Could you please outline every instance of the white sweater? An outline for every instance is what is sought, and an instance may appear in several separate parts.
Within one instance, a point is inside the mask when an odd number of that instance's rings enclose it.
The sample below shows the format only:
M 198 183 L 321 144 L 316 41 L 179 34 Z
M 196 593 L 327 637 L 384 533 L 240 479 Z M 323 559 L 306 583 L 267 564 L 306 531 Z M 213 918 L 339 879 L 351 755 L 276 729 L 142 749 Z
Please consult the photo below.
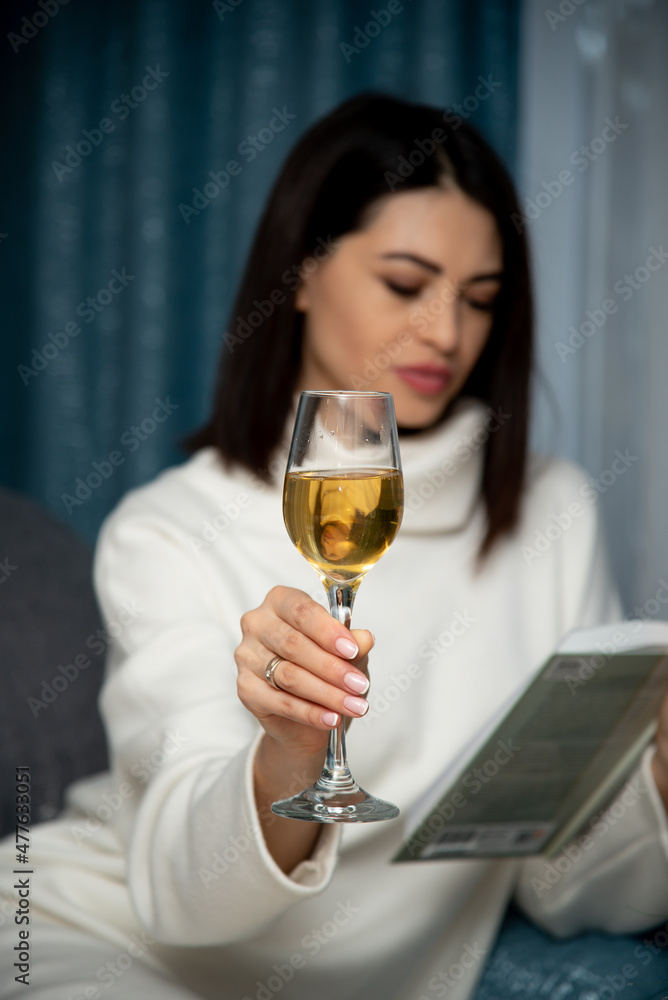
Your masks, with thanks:
M 207 449 L 127 496 L 102 527 L 96 559 L 96 585 L 105 618 L 117 635 L 110 650 L 101 704 L 110 742 L 113 773 L 81 782 L 71 789 L 66 815 L 32 830 L 33 907 L 123 947 L 133 933 L 151 942 L 142 959 L 171 971 L 204 997 L 259 1000 L 284 988 L 289 1000 L 401 1000 L 470 996 L 512 892 L 531 916 L 558 936 L 591 927 L 627 932 L 652 926 L 668 904 L 668 828 L 646 755 L 637 781 L 642 792 L 595 835 L 591 846 L 545 891 L 534 888 L 547 872 L 543 861 L 489 860 L 389 865 L 405 831 L 401 819 L 383 823 L 324 826 L 313 857 L 285 876 L 266 851 L 254 803 L 250 773 L 260 727 L 238 700 L 233 652 L 240 639 L 239 619 L 279 583 L 303 589 L 324 604 L 324 592 L 314 572 L 292 546 L 282 522 L 280 485 L 265 488 L 244 471 L 225 472 L 214 449 Z M 351 726 L 347 744 L 351 768 L 360 785 L 407 810 L 510 690 L 537 669 L 567 630 L 619 618 L 594 504 L 581 472 L 563 461 L 533 461 L 519 530 L 496 547 L 479 573 L 473 563 L 485 523 L 479 497 L 484 442 L 499 424 L 480 404 L 468 401 L 445 426 L 401 440 L 407 503 L 403 526 L 388 553 L 361 584 L 352 624 L 372 629 L 378 639 L 370 658 L 370 712 Z M 568 528 L 552 528 L 573 506 Z

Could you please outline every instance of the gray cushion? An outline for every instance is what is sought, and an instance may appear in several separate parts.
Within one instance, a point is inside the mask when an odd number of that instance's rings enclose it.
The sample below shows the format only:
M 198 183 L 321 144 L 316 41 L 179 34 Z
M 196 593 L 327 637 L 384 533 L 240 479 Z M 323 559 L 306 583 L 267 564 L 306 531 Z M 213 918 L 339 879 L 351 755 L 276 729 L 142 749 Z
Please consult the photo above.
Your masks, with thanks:
M 105 769 L 107 761 L 106 742 L 97 706 L 106 649 L 105 634 L 97 635 L 102 626 L 91 582 L 92 554 L 86 545 L 68 529 L 24 497 L 0 489 L 0 789 L 0 833 L 13 832 L 15 820 L 15 768 L 28 765 L 31 769 L 32 823 L 52 817 L 60 809 L 64 790 L 72 780 Z

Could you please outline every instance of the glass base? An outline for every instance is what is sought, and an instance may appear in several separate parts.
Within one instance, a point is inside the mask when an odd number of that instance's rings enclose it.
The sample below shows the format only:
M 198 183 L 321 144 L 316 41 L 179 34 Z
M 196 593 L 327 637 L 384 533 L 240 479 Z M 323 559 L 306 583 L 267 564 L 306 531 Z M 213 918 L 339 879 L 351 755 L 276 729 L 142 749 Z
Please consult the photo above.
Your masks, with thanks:
M 325 823 L 345 822 L 349 823 L 383 821 L 396 818 L 401 813 L 397 806 L 374 797 L 355 784 L 351 790 L 329 789 L 319 782 L 293 797 L 275 802 L 271 807 L 272 812 L 285 818 L 297 819 Z

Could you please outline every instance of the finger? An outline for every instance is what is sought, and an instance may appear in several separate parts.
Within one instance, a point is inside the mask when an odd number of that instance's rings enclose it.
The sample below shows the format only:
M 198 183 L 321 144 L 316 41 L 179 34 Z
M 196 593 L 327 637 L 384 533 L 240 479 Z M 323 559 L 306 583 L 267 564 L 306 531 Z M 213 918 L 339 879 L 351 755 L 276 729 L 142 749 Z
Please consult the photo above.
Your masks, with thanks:
M 326 647 L 321 632 L 316 640 L 281 616 L 280 611 L 289 615 L 285 608 L 273 615 L 264 616 L 255 633 L 255 637 L 266 650 L 270 651 L 267 660 L 258 662 L 258 672 L 265 667 L 272 655 L 280 656 L 284 660 L 308 670 L 324 681 L 352 694 L 363 695 L 369 688 L 368 679 L 363 671 L 359 669 L 355 661 L 364 659 L 366 649 L 373 641 L 373 637 L 365 630 L 359 630 L 354 647 L 357 651 L 354 661 L 340 657 L 335 651 L 329 651 Z M 345 628 L 331 619 L 327 612 L 313 602 L 315 608 L 324 615 L 325 625 Z
M 313 703 L 282 688 L 276 689 L 256 676 L 248 682 L 255 687 L 250 693 L 253 713 L 260 722 L 273 716 L 321 730 L 330 730 L 340 723 L 341 715 L 332 709 L 321 704 Z
M 274 651 L 282 661 L 273 673 L 279 685 L 311 699 L 314 691 L 325 691 L 329 688 L 336 690 L 341 697 L 347 694 L 364 695 L 369 687 L 369 680 L 359 665 L 330 654 L 310 639 L 284 625 L 274 628 L 270 627 L 267 637 L 263 637 L 264 645 Z M 286 683 L 286 675 L 290 665 L 297 671 L 295 682 Z M 266 664 L 260 663 L 258 672 L 264 672 Z M 313 678 L 314 683 L 307 682 L 308 677 Z M 331 695 L 323 703 L 331 702 Z M 362 662 L 367 658 L 361 657 Z
M 362 672 L 367 679 L 371 682 L 371 678 L 369 672 L 369 660 L 367 655 L 357 661 L 356 664 L 357 668 Z M 364 693 L 365 697 L 369 698 L 368 697 L 370 687 L 370 683 L 368 688 Z
M 276 666 L 273 672 L 273 680 L 279 689 L 312 704 L 320 705 L 322 714 L 329 713 L 329 721 L 325 718 L 325 726 L 336 726 L 340 720 L 331 718 L 332 714 L 360 718 L 368 712 L 368 704 L 362 693 L 369 687 L 369 680 L 361 670 L 355 670 L 355 681 L 351 684 L 349 677 L 344 689 L 320 676 L 311 669 L 284 658 Z M 257 670 L 252 672 L 267 683 L 264 664 L 269 661 L 269 651 L 258 643 L 256 654 Z M 362 658 L 362 665 L 366 666 L 366 658 Z M 351 672 L 350 667 L 346 667 L 347 671 Z M 361 682 L 356 681 L 359 676 Z
M 274 672 L 274 679 L 280 689 L 302 699 L 306 702 L 320 706 L 324 717 L 328 714 L 329 721 L 325 718 L 326 725 L 337 725 L 340 720 L 332 718 L 332 714 L 356 718 L 363 717 L 368 711 L 368 702 L 361 694 L 350 692 L 328 683 L 309 670 L 285 660 L 279 663 Z M 364 678 L 367 685 L 368 681 Z
M 359 647 L 348 628 L 330 615 L 324 608 L 305 593 L 291 588 L 275 587 L 271 593 L 275 609 L 280 618 L 302 634 L 308 637 L 328 651 L 350 661 L 359 655 Z

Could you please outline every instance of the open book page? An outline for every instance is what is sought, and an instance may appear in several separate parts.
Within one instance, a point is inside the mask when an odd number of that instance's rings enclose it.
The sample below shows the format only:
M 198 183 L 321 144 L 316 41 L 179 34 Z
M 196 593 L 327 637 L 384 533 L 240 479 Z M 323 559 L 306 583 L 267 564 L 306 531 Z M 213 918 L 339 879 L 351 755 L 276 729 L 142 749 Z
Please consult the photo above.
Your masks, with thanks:
M 579 831 L 597 810 L 602 807 L 628 775 L 653 735 L 658 705 L 668 685 L 668 623 L 632 622 L 571 632 L 550 659 L 510 705 L 504 706 L 442 775 L 408 817 L 406 844 L 394 860 L 416 860 L 434 857 L 519 855 L 546 851 L 550 854 Z

